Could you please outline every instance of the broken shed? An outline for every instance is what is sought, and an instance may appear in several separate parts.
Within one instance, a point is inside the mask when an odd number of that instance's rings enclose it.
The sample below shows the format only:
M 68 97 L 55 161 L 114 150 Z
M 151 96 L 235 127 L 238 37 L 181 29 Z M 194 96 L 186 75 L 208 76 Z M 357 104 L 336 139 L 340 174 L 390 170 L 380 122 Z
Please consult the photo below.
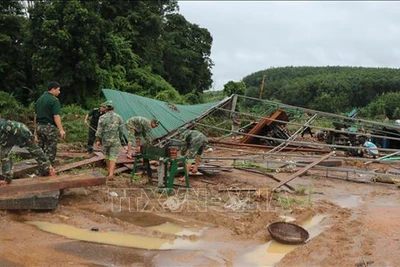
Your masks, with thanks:
M 179 105 L 152 99 L 129 93 L 110 89 L 103 89 L 103 92 L 107 100 L 112 100 L 115 107 L 115 112 L 122 116 L 124 121 L 134 116 L 141 116 L 150 119 L 156 119 L 160 121 L 160 125 L 152 130 L 151 135 L 152 133 L 153 138 L 158 139 L 183 126 L 188 123 L 200 120 L 212 112 L 217 108 L 222 106 L 231 100 L 230 96 L 221 101 L 207 103 L 195 105 Z
M 286 124 L 289 120 L 289 118 L 285 111 L 280 109 L 273 113 L 271 116 L 265 117 L 261 120 L 250 130 L 248 134 L 243 137 L 240 142 L 248 144 L 255 144 L 260 142 L 260 138 L 255 137 L 254 135 L 264 136 L 271 135 L 271 136 L 283 139 L 286 139 L 290 136 L 286 132 L 284 128 Z

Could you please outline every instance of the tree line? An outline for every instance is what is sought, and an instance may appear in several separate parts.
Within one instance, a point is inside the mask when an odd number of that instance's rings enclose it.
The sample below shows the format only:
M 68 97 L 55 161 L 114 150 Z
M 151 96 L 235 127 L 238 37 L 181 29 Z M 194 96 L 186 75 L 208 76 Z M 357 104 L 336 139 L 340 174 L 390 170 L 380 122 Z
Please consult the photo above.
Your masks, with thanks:
M 93 106 L 94 101 L 102 97 L 101 88 L 111 88 L 165 101 L 194 104 L 202 101 L 202 92 L 209 89 L 212 83 L 211 70 L 213 63 L 210 57 L 212 41 L 212 37 L 208 30 L 188 21 L 179 12 L 178 2 L 174 0 L 158 0 L 154 1 L 140 0 L 37 0 L 33 1 L 1 0 L 0 5 L 0 90 L 10 94 L 23 104 L 29 104 L 43 93 L 48 82 L 54 80 L 62 84 L 60 99 L 64 104 L 74 103 L 84 107 Z
M 259 98 L 262 92 L 261 98 L 278 101 L 287 104 L 321 111 L 340 114 L 345 113 L 355 108 L 359 109 L 360 114 L 370 118 L 377 117 L 387 117 L 390 119 L 400 118 L 400 108 L 398 104 L 400 99 L 400 69 L 384 68 L 348 67 L 328 66 L 326 67 L 289 67 L 271 68 L 253 73 L 243 78 L 242 82 L 246 88 L 245 95 L 254 98 Z M 254 105 L 254 101 L 248 100 L 244 105 L 250 107 Z M 263 78 L 265 78 L 265 83 L 262 91 L 260 91 Z
M 188 21 L 179 12 L 179 6 L 177 0 L 67 0 L 37 0 L 33 1 L 1 0 L 0 5 L 0 105 L 1 109 L 20 103 L 27 107 L 44 92 L 49 81 L 56 80 L 62 84 L 60 99 L 63 105 L 74 104 L 84 108 L 96 106 L 102 96 L 101 89 L 108 88 L 120 90 L 163 101 L 184 104 L 195 104 L 228 96 L 235 93 L 253 98 L 260 98 L 260 84 L 265 77 L 265 84 L 261 93 L 261 98 L 273 100 L 291 105 L 335 113 L 345 113 L 356 107 L 360 113 L 368 117 L 380 116 L 392 119 L 400 117 L 400 109 L 398 105 L 400 98 L 400 69 L 327 66 L 329 67 L 291 67 L 271 68 L 250 74 L 238 82 L 231 81 L 224 85 L 224 90 L 218 94 L 207 91 L 212 86 L 211 71 L 213 64 L 211 57 L 212 36 L 208 30 Z M 249 110 L 259 108 L 254 100 L 249 99 L 240 104 Z

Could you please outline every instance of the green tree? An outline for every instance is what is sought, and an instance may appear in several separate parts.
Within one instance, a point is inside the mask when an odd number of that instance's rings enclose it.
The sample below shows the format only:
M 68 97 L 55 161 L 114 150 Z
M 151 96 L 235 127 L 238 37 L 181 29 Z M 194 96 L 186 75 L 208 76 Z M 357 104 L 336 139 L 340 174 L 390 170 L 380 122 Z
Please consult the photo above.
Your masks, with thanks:
M 0 2 L 0 82 L 0 90 L 11 93 L 12 91 L 18 99 L 24 99 L 26 87 L 25 88 L 26 83 L 24 38 L 25 34 L 24 29 L 26 22 L 23 11 L 23 6 L 21 1 L 13 0 L 4 0 Z
M 47 1 L 37 1 L 30 11 L 30 44 L 34 48 L 32 51 L 32 67 L 36 85 L 44 84 L 51 80 L 57 80 L 62 84 L 62 91 L 69 93 L 63 93 L 59 96 L 67 103 L 84 103 L 84 99 L 89 95 L 95 92 L 100 84 L 101 71 L 98 60 L 98 48 L 101 47 L 102 33 L 102 22 L 97 13 L 89 11 L 81 5 L 78 0 L 63 1 L 59 0 L 49 2 Z
M 167 14 L 164 27 L 165 35 L 165 47 L 163 59 L 165 73 L 163 76 L 168 82 L 182 94 L 186 94 L 192 92 L 202 92 L 210 88 L 212 84 L 211 73 L 211 69 L 213 65 L 212 61 L 210 57 L 211 53 L 212 37 L 208 30 L 197 25 L 189 22 L 180 14 Z
M 243 81 L 239 82 L 230 81 L 224 85 L 224 87 L 223 91 L 225 95 L 229 96 L 233 94 L 241 95 L 245 95 L 246 90 L 246 86 L 244 82 Z

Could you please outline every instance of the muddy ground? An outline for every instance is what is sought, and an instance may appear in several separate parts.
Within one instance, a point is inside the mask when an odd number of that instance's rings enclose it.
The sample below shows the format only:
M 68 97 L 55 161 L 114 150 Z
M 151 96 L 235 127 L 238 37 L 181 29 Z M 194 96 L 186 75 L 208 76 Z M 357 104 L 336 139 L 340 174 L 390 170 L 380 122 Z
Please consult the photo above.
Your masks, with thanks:
M 53 211 L 0 211 L 0 266 L 273 266 L 398 266 L 400 259 L 400 196 L 398 187 L 391 184 L 363 184 L 325 177 L 324 171 L 310 171 L 288 183 L 297 190 L 292 193 L 284 189 L 275 194 L 270 194 L 270 190 L 279 183 L 264 175 L 235 169 L 230 169 L 211 176 L 190 176 L 191 190 L 180 187 L 168 194 L 155 191 L 156 183 L 149 185 L 146 178 L 130 183 L 129 174 L 122 174 L 103 186 L 65 190 L 57 209 Z M 312 237 L 304 244 L 295 246 L 281 245 L 272 240 L 266 228 L 270 223 L 289 219 L 308 230 Z M 272 173 L 277 179 L 286 180 L 294 170 Z M 226 151 L 215 149 L 204 156 L 229 156 Z M 231 166 L 232 161 L 212 162 L 223 166 Z M 373 163 L 371 169 L 382 167 Z M 221 189 L 232 189 L 227 192 Z

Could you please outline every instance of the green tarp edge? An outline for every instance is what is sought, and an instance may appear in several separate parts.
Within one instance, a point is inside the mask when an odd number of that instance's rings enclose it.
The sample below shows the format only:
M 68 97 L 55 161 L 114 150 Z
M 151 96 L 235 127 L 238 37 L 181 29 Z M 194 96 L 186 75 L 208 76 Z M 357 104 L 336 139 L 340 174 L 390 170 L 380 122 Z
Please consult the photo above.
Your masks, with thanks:
M 156 119 L 160 121 L 160 125 L 151 132 L 153 138 L 158 138 L 167 134 L 174 130 L 199 117 L 208 110 L 219 105 L 223 101 L 218 101 L 195 105 L 179 105 L 152 99 L 133 94 L 112 89 L 102 89 L 103 93 L 107 100 L 113 101 L 114 105 L 114 111 L 120 115 L 121 115 L 124 121 L 134 116 L 140 116 L 152 119 Z

